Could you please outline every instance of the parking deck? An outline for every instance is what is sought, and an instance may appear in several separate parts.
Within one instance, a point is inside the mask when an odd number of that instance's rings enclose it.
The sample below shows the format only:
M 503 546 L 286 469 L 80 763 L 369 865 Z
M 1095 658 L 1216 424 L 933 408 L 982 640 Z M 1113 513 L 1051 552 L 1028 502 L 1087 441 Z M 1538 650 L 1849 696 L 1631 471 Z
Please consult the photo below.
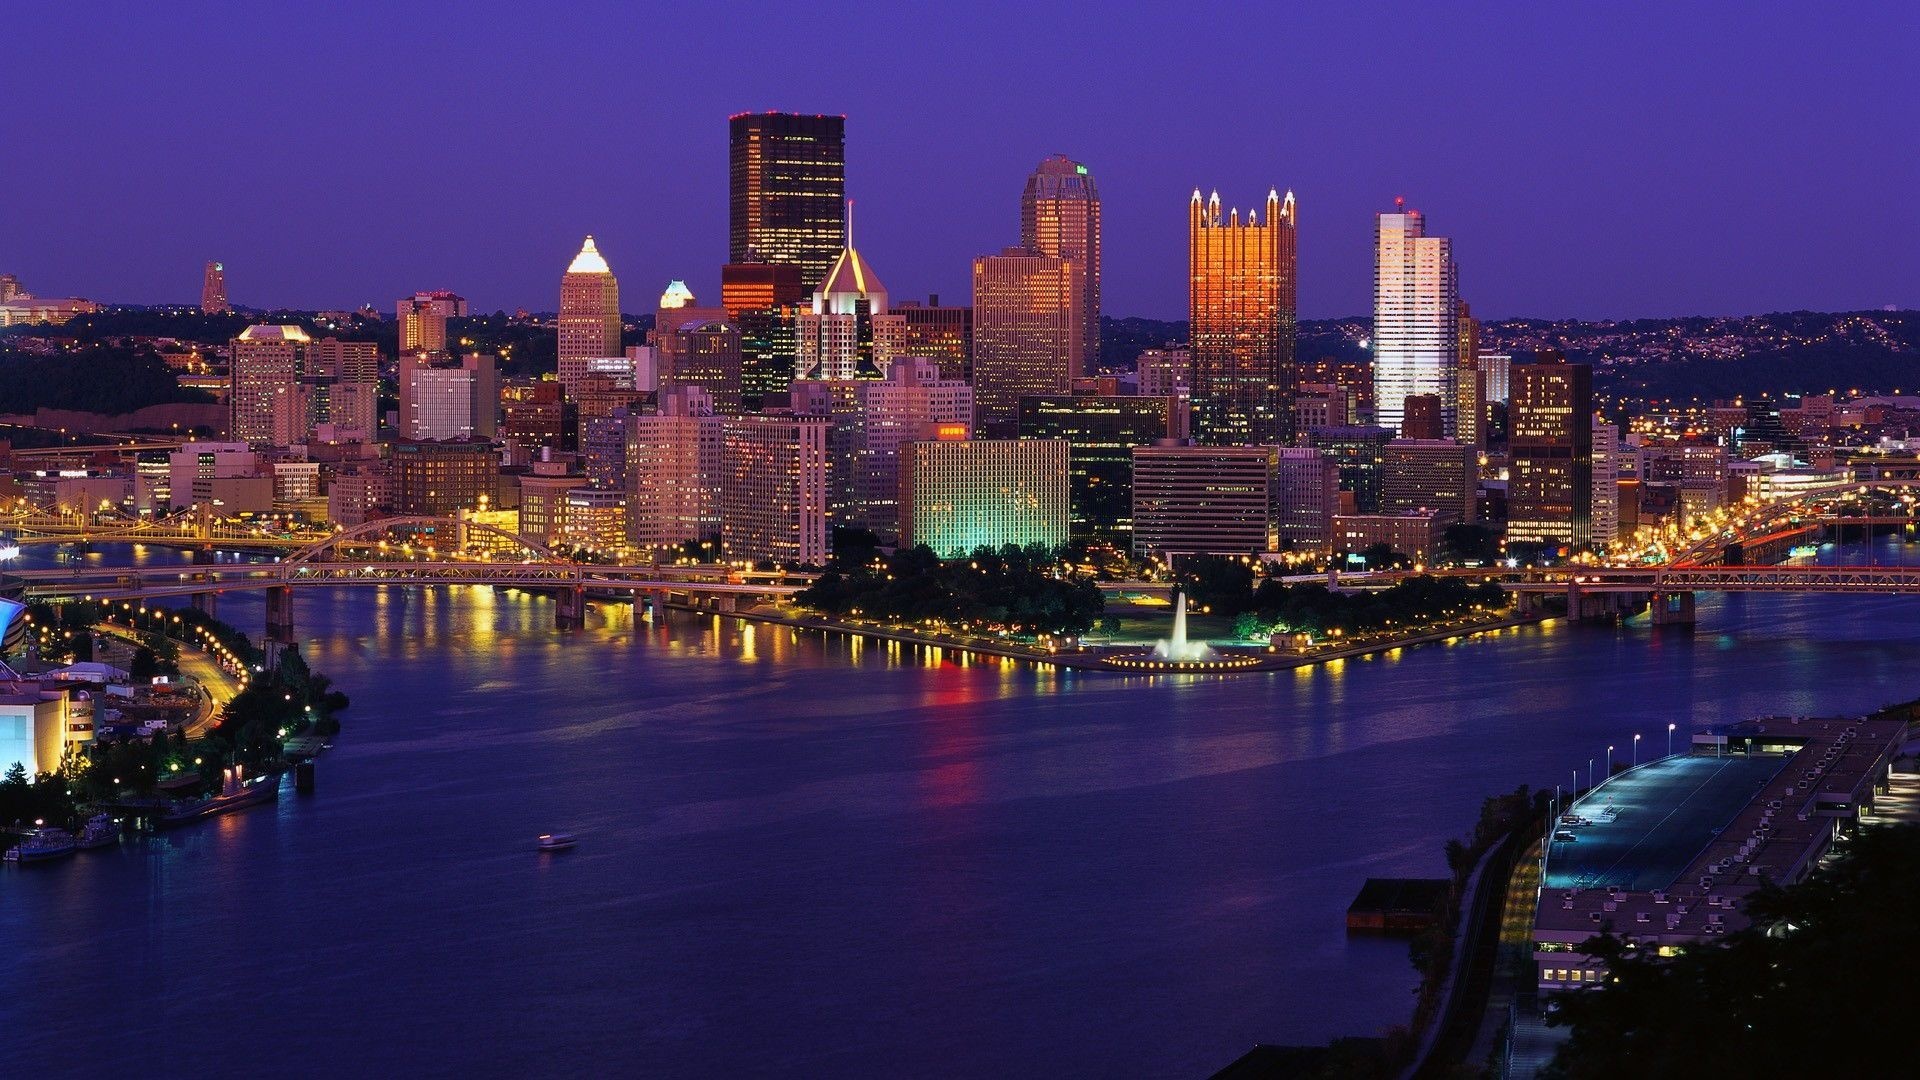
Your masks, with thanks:
M 1633 892 L 1668 888 L 1721 831 L 1780 773 L 1790 759 L 1780 753 L 1724 756 L 1675 756 L 1617 776 L 1574 804 L 1570 811 L 1593 820 L 1594 824 L 1570 829 L 1578 840 L 1550 844 L 1544 885 L 1550 889 L 1622 888 Z M 1611 805 L 1618 815 L 1607 821 L 1604 812 Z

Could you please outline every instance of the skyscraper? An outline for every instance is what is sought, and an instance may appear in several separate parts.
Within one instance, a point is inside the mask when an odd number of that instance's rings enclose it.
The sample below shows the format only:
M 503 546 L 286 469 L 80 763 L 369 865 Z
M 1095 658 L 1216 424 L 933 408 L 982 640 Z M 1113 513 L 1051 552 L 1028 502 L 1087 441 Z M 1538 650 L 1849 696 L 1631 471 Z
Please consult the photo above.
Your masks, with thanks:
M 596 247 L 592 236 L 588 234 L 581 249 L 563 275 L 558 323 L 558 375 L 565 394 L 571 397 L 578 382 L 587 375 L 590 360 L 621 356 L 621 322 L 617 280 Z
M 1479 321 L 1471 316 L 1469 305 L 1462 300 L 1458 305 L 1456 320 L 1456 410 L 1454 436 L 1460 443 L 1485 448 L 1486 405 L 1484 379 L 1479 366 Z
M 845 196 L 845 116 L 804 115 L 771 112 L 737 114 L 730 118 L 730 180 L 729 263 L 760 262 L 799 266 L 802 287 L 807 293 L 818 289 L 847 243 L 843 212 Z
M 973 273 L 973 375 L 977 428 L 982 439 L 1014 438 L 1018 432 L 1020 398 L 1024 395 L 1067 394 L 1084 363 L 1084 268 L 1074 260 L 1011 247 L 1000 254 L 975 258 Z
M 1511 365 L 1510 452 L 1508 498 L 1508 540 L 1537 543 L 1550 548 L 1565 545 L 1577 552 L 1590 544 L 1593 482 L 1593 403 L 1591 367 L 1567 362 L 1561 353 L 1541 353 L 1534 363 Z
M 1101 208 L 1096 186 L 1087 166 L 1059 154 L 1045 158 L 1029 177 L 1021 201 L 1021 245 L 1029 250 L 1078 263 L 1084 269 L 1081 299 L 1083 335 L 1082 358 L 1084 367 L 1074 374 L 1089 374 L 1097 368 L 1100 353 L 1101 269 Z
M 883 377 L 890 358 L 882 343 L 879 321 L 888 313 L 888 291 L 871 267 L 853 246 L 848 232 L 848 242 L 813 295 L 811 311 L 799 316 L 795 378 L 840 380 Z
M 1376 214 L 1373 351 L 1376 423 L 1399 430 L 1404 420 L 1404 399 L 1411 395 L 1439 395 L 1444 405 L 1443 429 L 1450 438 L 1456 431 L 1458 355 L 1458 302 L 1457 271 L 1451 259 L 1449 239 L 1426 236 L 1423 214 L 1404 208 L 1404 200 L 1396 199 L 1396 212 Z
M 456 440 L 491 439 L 496 433 L 500 402 L 496 358 L 489 354 L 470 354 L 460 361 L 427 359 L 416 353 L 402 353 L 399 363 L 399 434 L 406 440 Z
M 1269 190 L 1263 219 L 1249 208 L 1244 222 L 1236 209 L 1223 216 L 1217 191 L 1204 202 L 1197 188 L 1190 202 L 1190 302 L 1192 434 L 1202 443 L 1217 445 L 1285 443 L 1296 435 L 1293 412 L 1296 303 L 1296 204 L 1293 194 Z
M 227 297 L 223 263 L 209 260 L 204 267 L 201 307 L 202 314 L 224 314 L 231 310 Z
M 309 335 L 297 325 L 249 325 L 232 343 L 229 401 L 230 415 L 229 436 L 236 440 L 267 447 L 287 446 L 306 434 L 305 426 L 296 422 L 300 410 L 294 407 L 298 380 L 309 372 Z

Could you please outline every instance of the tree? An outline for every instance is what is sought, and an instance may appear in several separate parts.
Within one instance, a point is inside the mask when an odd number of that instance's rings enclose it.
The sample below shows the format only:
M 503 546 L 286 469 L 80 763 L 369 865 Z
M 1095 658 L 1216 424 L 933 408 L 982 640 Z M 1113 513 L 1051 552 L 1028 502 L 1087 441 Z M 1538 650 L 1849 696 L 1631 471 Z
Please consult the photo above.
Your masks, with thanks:
M 159 672 L 158 660 L 153 650 L 143 644 L 135 648 L 129 664 L 128 673 L 131 680 L 136 684 L 150 682 Z
M 1838 861 L 1793 887 L 1763 891 L 1745 904 L 1753 926 L 1717 940 L 1690 945 L 1680 956 L 1665 960 L 1609 934 L 1588 941 L 1581 949 L 1605 962 L 1609 978 L 1595 989 L 1559 995 L 1550 1023 L 1571 1029 L 1550 1073 L 1568 1080 L 1628 1076 L 1881 1076 L 1901 1072 L 1890 1056 L 1896 1038 L 1920 1007 L 1920 988 L 1903 976 L 1920 962 L 1920 924 L 1911 914 L 1920 890 L 1920 825 L 1867 828 L 1849 841 Z

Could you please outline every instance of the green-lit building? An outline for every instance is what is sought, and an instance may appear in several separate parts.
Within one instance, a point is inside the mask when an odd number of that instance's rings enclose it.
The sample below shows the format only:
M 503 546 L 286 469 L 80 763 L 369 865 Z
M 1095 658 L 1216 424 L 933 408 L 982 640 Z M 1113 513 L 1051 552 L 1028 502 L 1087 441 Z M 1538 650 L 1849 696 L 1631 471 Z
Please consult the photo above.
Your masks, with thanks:
M 1021 397 L 1017 435 L 1022 439 L 1058 439 L 1068 443 L 1071 502 L 1072 535 L 1114 538 L 1124 543 L 1132 533 L 1133 448 L 1184 435 L 1176 418 L 1175 399 L 1168 397 L 1074 394 Z
M 961 558 L 982 546 L 1041 544 L 1053 548 L 1067 541 L 1069 520 L 1068 445 L 1062 440 L 975 440 L 953 437 L 907 443 L 900 463 L 902 543 L 927 545 L 941 558 Z

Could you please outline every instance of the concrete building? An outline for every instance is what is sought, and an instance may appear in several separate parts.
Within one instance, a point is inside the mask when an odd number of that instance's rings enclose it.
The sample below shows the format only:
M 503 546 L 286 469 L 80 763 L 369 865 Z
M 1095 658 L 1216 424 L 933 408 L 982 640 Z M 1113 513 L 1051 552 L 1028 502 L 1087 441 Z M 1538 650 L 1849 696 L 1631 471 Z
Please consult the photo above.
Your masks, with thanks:
M 790 398 L 794 414 L 829 418 L 830 510 L 835 524 L 870 530 L 888 543 L 900 536 L 899 478 L 902 448 L 913 440 L 931 438 L 939 430 L 951 430 L 963 438 L 972 431 L 973 391 L 965 382 L 942 378 L 936 360 L 903 357 L 890 365 L 887 377 L 879 380 L 802 381 L 793 385 Z
M 999 254 L 979 257 L 973 261 L 973 305 L 974 331 L 972 369 L 977 429 L 984 438 L 1009 439 L 1017 434 L 1021 396 L 1070 393 L 1073 378 L 1085 369 L 1087 333 L 1084 324 L 1086 302 L 1085 267 L 1069 258 L 1056 257 L 1021 248 L 1008 248 Z
M 628 545 L 627 511 L 624 491 L 583 486 L 570 489 L 564 495 L 559 534 L 562 544 L 569 548 L 619 556 L 625 555 Z
M 467 316 L 467 303 L 465 299 L 451 292 L 443 290 L 417 293 L 396 301 L 397 332 L 397 347 L 400 354 L 449 351 L 447 323 L 450 318 Z
M 1419 440 L 1401 439 L 1387 443 L 1382 455 L 1380 510 L 1389 513 L 1431 510 L 1440 512 L 1452 522 L 1472 522 L 1475 518 L 1478 454 L 1474 447 L 1449 440 Z
M 263 473 L 260 456 L 249 444 L 242 442 L 187 442 L 168 454 L 169 501 L 173 510 L 181 510 L 200 505 L 213 505 L 219 493 L 215 485 L 218 480 L 257 478 Z
M 621 338 L 622 328 L 617 280 L 589 234 L 562 277 L 558 324 L 558 374 L 564 395 L 570 398 L 575 384 L 587 375 L 589 360 L 622 356 Z
M 1449 239 L 1426 235 L 1424 215 L 1396 200 L 1395 212 L 1376 214 L 1373 335 L 1372 339 L 1375 418 L 1380 425 L 1397 429 L 1404 438 L 1424 437 L 1405 428 L 1405 399 L 1416 394 L 1438 397 L 1442 410 L 1442 431 L 1425 437 L 1453 437 L 1456 430 L 1458 355 L 1458 282 Z
M 1555 549 L 1565 546 L 1571 553 L 1586 549 L 1591 542 L 1593 479 L 1592 465 L 1593 401 L 1591 369 L 1586 365 L 1568 363 L 1560 353 L 1541 353 L 1536 362 L 1511 367 L 1508 539 Z
M 1365 514 L 1337 515 L 1333 518 L 1334 549 L 1341 552 L 1362 553 L 1378 544 L 1418 561 L 1430 560 L 1443 545 L 1446 527 L 1456 520 L 1439 510 L 1414 510 Z
M 1124 545 L 1131 543 L 1133 448 L 1185 437 L 1184 420 L 1173 397 L 1101 394 L 1023 396 L 1020 400 L 1019 438 L 1058 440 L 1068 443 L 1072 535 L 1108 537 Z
M 1486 441 L 1486 412 L 1485 379 L 1479 367 L 1479 321 L 1472 317 L 1469 305 L 1462 300 L 1458 305 L 1456 320 L 1455 387 L 1455 429 L 1452 437 L 1462 443 L 1484 450 Z
M 212 315 L 228 313 L 231 309 L 227 295 L 223 263 L 216 261 L 208 261 L 204 268 L 200 309 L 203 314 Z
M 527 448 L 562 449 L 565 411 L 563 404 L 561 387 L 557 381 L 517 379 L 508 381 L 501 386 L 499 414 L 496 434 L 501 440 Z
M 982 546 L 1041 544 L 1051 549 L 1067 542 L 1070 521 L 1069 446 L 1064 440 L 1018 440 L 942 438 L 908 444 L 901 469 L 902 542 L 911 545 L 925 545 L 942 558 L 961 558 Z
M 391 511 L 394 499 L 393 473 L 389 465 L 368 463 L 351 466 L 335 472 L 327 484 L 327 518 L 339 527 L 349 528 L 374 520 Z
M 80 315 L 99 311 L 99 306 L 95 301 L 79 298 L 36 298 L 18 293 L 14 298 L 0 303 L 0 328 L 30 325 L 61 325 Z
M 934 294 L 926 304 L 908 301 L 893 305 L 889 314 L 898 319 L 897 339 L 892 345 L 896 356 L 925 358 L 937 361 L 940 379 L 948 381 L 970 381 L 973 340 L 973 309 L 968 306 L 942 306 Z
M 399 362 L 400 437 L 406 440 L 427 441 L 491 439 L 496 435 L 500 396 L 495 356 L 471 353 L 459 361 L 434 359 L 418 353 L 402 353 Z
M 462 442 L 420 442 L 398 441 L 391 446 L 390 462 L 393 479 L 393 512 L 403 516 L 453 516 L 461 511 L 477 509 L 492 498 L 500 459 L 488 443 Z
M 285 447 L 306 437 L 304 409 L 296 405 L 296 385 L 299 377 L 308 373 L 310 336 L 298 326 L 261 324 L 248 327 L 231 343 L 229 406 L 231 417 L 229 432 L 232 437 L 258 447 Z
M 728 558 L 791 565 L 823 563 L 828 555 L 828 499 L 827 420 L 774 413 L 722 418 L 723 455 L 720 509 L 723 550 Z
M 1189 235 L 1192 434 L 1199 442 L 1213 445 L 1280 444 L 1293 442 L 1297 428 L 1294 417 L 1296 302 L 1296 204 L 1293 194 L 1269 190 L 1263 218 L 1250 207 L 1243 222 L 1237 209 L 1223 215 L 1217 191 L 1204 204 L 1197 188 L 1189 204 Z
M 660 394 L 657 413 L 634 413 L 627 418 L 626 487 L 629 541 L 636 550 L 664 553 L 686 542 L 718 543 L 721 534 L 720 495 L 723 461 L 722 419 L 714 414 L 710 395 L 698 387 L 687 387 Z
M 1136 391 L 1143 396 L 1178 397 L 1185 401 L 1189 396 L 1192 370 L 1192 352 L 1187 348 L 1144 349 L 1136 359 Z
M 1279 545 L 1275 473 L 1278 462 L 1278 448 L 1165 445 L 1133 449 L 1133 549 L 1136 554 L 1170 559 L 1191 554 L 1249 555 L 1276 550 Z
M 587 487 L 586 476 L 576 469 L 572 458 L 565 456 L 544 456 L 531 464 L 528 471 L 518 477 L 519 535 L 530 542 L 548 546 L 562 545 L 565 541 L 566 501 L 571 492 Z
M 1339 508 L 1339 472 L 1337 462 L 1324 451 L 1309 447 L 1284 447 L 1278 449 L 1274 465 L 1273 494 L 1278 547 L 1299 552 L 1326 553 L 1333 544 L 1333 519 Z
M 1590 516 L 1590 543 L 1596 550 L 1604 552 L 1620 539 L 1621 510 L 1619 484 L 1622 456 L 1619 445 L 1619 430 L 1609 421 L 1597 415 L 1593 419 L 1592 446 L 1592 479 L 1593 491 Z
M 1077 323 L 1082 329 L 1081 366 L 1073 374 L 1091 373 L 1097 366 L 1100 354 L 1101 272 L 1101 205 L 1094 180 L 1086 165 L 1059 154 L 1046 157 L 1029 177 L 1021 201 L 1021 249 L 1073 263 L 1081 269 Z
M 694 386 L 704 389 L 712 399 L 715 411 L 722 414 L 737 414 L 743 411 L 742 339 L 739 327 L 719 312 L 701 312 L 690 318 L 675 317 L 671 325 L 656 329 L 654 341 L 658 363 L 658 387 L 663 390 Z

